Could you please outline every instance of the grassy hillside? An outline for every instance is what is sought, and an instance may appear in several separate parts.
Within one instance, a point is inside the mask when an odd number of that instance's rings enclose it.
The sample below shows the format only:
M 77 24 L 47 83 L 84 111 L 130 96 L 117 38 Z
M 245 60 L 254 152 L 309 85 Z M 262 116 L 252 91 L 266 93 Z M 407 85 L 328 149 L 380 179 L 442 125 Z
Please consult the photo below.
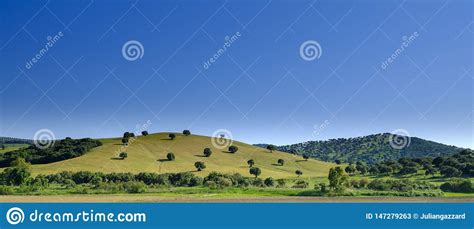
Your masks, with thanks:
M 149 172 L 166 173 L 191 171 L 200 176 L 205 176 L 211 171 L 227 173 L 240 173 L 250 177 L 247 161 L 252 158 L 255 162 L 255 167 L 259 167 L 262 171 L 261 177 L 287 178 L 296 177 L 295 171 L 300 169 L 303 173 L 303 177 L 326 177 L 330 167 L 335 166 L 335 164 L 323 162 L 312 159 L 305 161 L 300 157 L 277 151 L 271 153 L 267 150 L 243 143 L 234 141 L 233 145 L 239 146 L 239 151 L 234 154 L 213 147 L 210 137 L 194 135 L 186 136 L 176 133 L 177 137 L 175 140 L 169 140 L 168 133 L 159 133 L 139 137 L 131 143 L 126 150 L 129 157 L 123 160 L 117 158 L 116 152 L 122 147 L 121 138 L 109 139 L 100 139 L 103 145 L 95 148 L 83 156 L 71 159 L 48 164 L 33 165 L 33 174 L 49 174 L 64 171 L 83 171 L 81 170 L 104 172 Z M 205 162 L 207 169 L 197 173 L 193 164 L 197 161 Z M 203 157 L 203 151 L 206 147 L 211 148 L 213 153 L 211 157 Z M 167 152 L 173 152 L 176 157 L 176 161 L 166 161 Z M 280 158 L 285 160 L 284 166 L 275 165 Z
M 5 144 L 5 149 L 1 149 L 0 147 L 0 153 L 3 153 L 17 150 L 24 147 L 28 147 L 30 145 L 26 144 Z

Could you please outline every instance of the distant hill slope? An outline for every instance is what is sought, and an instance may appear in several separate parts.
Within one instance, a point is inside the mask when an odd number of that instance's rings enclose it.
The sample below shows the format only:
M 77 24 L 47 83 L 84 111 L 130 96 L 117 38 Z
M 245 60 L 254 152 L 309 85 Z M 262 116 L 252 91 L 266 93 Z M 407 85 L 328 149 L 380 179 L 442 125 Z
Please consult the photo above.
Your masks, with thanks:
M 255 166 L 262 170 L 261 177 L 285 178 L 290 177 L 296 177 L 295 171 L 300 169 L 303 173 L 303 177 L 323 177 L 327 176 L 329 168 L 336 164 L 311 159 L 304 161 L 300 156 L 292 155 L 282 152 L 275 151 L 271 153 L 267 150 L 237 141 L 232 142 L 240 149 L 235 154 L 213 147 L 210 137 L 195 135 L 186 136 L 176 133 L 176 140 L 170 140 L 167 133 L 159 133 L 146 136 L 140 136 L 135 140 L 131 141 L 128 147 L 123 150 L 129 154 L 125 160 L 116 159 L 117 154 L 122 146 L 121 138 L 109 139 L 99 139 L 104 145 L 92 149 L 87 153 L 79 157 L 53 163 L 32 165 L 34 174 L 49 174 L 64 171 L 93 171 L 106 173 L 111 172 L 130 172 L 134 173 L 145 172 L 170 173 L 190 171 L 195 172 L 199 176 L 204 176 L 213 171 L 228 173 L 239 173 L 245 176 L 250 176 L 247 161 L 252 158 L 255 162 Z M 200 172 L 196 172 L 194 165 L 196 161 L 205 161 L 206 168 Z M 207 147 L 211 148 L 213 154 L 209 157 L 203 157 L 203 149 Z M 166 154 L 172 151 L 176 157 L 175 161 L 166 161 Z M 276 165 L 279 158 L 285 161 L 283 166 Z
M 393 148 L 390 144 L 392 134 L 386 133 L 378 134 L 353 138 L 344 138 L 332 139 L 325 141 L 311 141 L 303 143 L 282 146 L 278 146 L 278 150 L 286 152 L 292 152 L 300 155 L 306 153 L 311 157 L 325 161 L 331 161 L 340 160 L 341 162 L 354 163 L 358 161 L 364 161 L 368 163 L 375 163 L 390 160 L 396 160 L 405 157 L 410 158 L 425 157 L 448 156 L 459 152 L 463 149 L 454 146 L 450 146 L 435 142 L 426 140 L 420 138 L 414 137 L 409 138 L 409 146 L 399 149 Z M 259 144 L 255 146 L 265 147 L 267 144 Z

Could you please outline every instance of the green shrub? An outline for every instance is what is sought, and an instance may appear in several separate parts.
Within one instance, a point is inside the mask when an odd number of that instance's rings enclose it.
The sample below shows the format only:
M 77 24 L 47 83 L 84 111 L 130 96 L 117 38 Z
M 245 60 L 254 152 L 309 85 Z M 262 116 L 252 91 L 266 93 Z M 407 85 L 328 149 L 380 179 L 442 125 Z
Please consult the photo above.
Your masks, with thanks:
M 264 185 L 265 185 L 263 180 L 259 178 L 256 178 L 252 180 L 252 185 L 256 187 L 264 187 Z
M 445 192 L 449 192 L 468 193 L 474 193 L 474 185 L 470 180 L 466 179 L 464 180 L 455 180 L 444 183 L 440 186 L 440 189 Z
M 145 172 L 141 172 L 135 176 L 135 181 L 137 181 L 142 182 L 148 185 L 156 184 L 157 185 L 165 185 L 169 183 L 169 174 L 161 174 Z
M 405 192 L 417 190 L 435 190 L 436 188 L 434 185 L 428 182 L 422 181 L 417 181 L 405 179 L 386 179 L 388 180 L 380 179 L 375 179 L 370 182 L 367 187 L 370 189 L 380 191 L 394 191 Z
M 14 193 L 14 191 L 12 187 L 11 186 L 1 185 L 0 186 L 0 195 L 10 195 Z
M 199 177 L 192 177 L 190 180 L 189 185 L 190 187 L 202 185 L 203 181 L 203 179 Z
M 301 180 L 297 180 L 299 181 L 296 181 L 294 185 L 293 184 L 292 188 L 299 188 L 304 189 L 308 187 L 309 185 L 309 183 L 305 181 Z
M 283 179 L 278 179 L 277 182 L 277 186 L 278 188 L 282 188 L 286 187 L 286 181 Z
M 193 174 L 195 173 L 187 172 L 183 172 L 185 173 L 178 173 L 170 174 L 168 180 L 169 178 L 170 183 L 175 186 L 191 186 L 191 179 L 195 178 L 197 176 Z
M 124 190 L 128 193 L 143 193 L 147 191 L 147 186 L 142 182 L 127 182 L 123 183 Z
M 265 186 L 269 187 L 273 187 L 275 182 L 273 178 L 271 177 L 269 177 L 265 179 L 264 182 Z

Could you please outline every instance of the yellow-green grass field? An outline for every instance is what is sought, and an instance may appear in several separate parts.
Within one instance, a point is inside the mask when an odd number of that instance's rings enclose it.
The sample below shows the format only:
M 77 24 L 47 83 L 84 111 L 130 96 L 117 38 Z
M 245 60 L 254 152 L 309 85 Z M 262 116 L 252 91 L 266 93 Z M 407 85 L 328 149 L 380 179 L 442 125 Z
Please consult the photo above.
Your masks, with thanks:
M 6 144 L 6 148 L 5 149 L 1 149 L 0 147 L 0 154 L 3 153 L 11 151 L 17 150 L 23 147 L 27 147 L 29 145 L 25 144 Z
M 235 154 L 227 152 L 227 148 L 219 149 L 213 146 L 211 137 L 195 135 L 186 136 L 176 133 L 176 140 L 170 140 L 167 133 L 157 133 L 131 140 L 129 146 L 123 149 L 129 156 L 123 160 L 117 158 L 117 153 L 121 151 L 121 138 L 109 139 L 100 139 L 103 145 L 93 149 L 83 156 L 63 161 L 47 164 L 33 165 L 33 175 L 57 173 L 63 171 L 90 171 L 107 173 L 112 172 L 129 172 L 136 173 L 143 172 L 172 173 L 189 171 L 194 172 L 199 176 L 205 176 L 212 171 L 227 173 L 239 173 L 246 176 L 250 176 L 247 161 L 252 158 L 255 162 L 254 166 L 259 168 L 263 171 L 260 177 L 287 178 L 296 178 L 295 171 L 299 170 L 303 172 L 302 178 L 317 177 L 326 177 L 330 168 L 337 165 L 312 159 L 304 160 L 301 156 L 275 151 L 271 153 L 265 149 L 240 142 L 234 141 L 233 145 L 238 146 L 239 150 Z M 197 172 L 193 164 L 197 161 L 205 162 L 206 167 L 203 171 Z M 209 157 L 203 157 L 203 151 L 206 147 L 211 148 L 213 154 Z M 176 157 L 175 161 L 166 160 L 167 152 L 173 152 Z M 282 166 L 277 165 L 277 159 L 283 159 L 286 163 Z

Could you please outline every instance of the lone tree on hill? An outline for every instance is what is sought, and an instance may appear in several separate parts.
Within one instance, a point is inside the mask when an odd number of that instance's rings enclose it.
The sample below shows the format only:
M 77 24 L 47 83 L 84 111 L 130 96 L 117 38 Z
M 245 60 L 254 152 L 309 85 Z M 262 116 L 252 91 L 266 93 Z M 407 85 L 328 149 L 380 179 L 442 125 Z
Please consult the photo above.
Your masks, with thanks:
M 205 148 L 203 152 L 203 153 L 206 157 L 210 157 L 212 153 L 212 150 L 209 148 Z
M 238 147 L 233 145 L 231 146 L 229 146 L 228 151 L 232 153 L 236 153 L 238 151 Z
M 174 161 L 175 159 L 175 157 L 174 153 L 171 152 L 166 155 L 168 156 L 166 156 L 169 161 Z
M 277 163 L 281 166 L 283 166 L 285 162 L 283 159 L 278 159 Z
M 270 152 L 271 153 L 275 150 L 277 150 L 277 147 L 274 145 L 270 145 L 272 144 L 268 145 L 267 144 L 266 150 L 267 148 Z
M 250 167 L 249 173 L 255 176 L 256 179 L 261 173 L 261 170 L 260 169 L 256 167 L 252 167 L 251 169 Z
M 123 160 L 128 157 L 128 154 L 125 152 L 121 152 L 119 155 L 119 157 Z
M 145 136 L 149 135 L 148 134 L 148 132 L 146 131 L 142 131 L 142 135 Z
M 130 138 L 131 136 L 130 132 L 126 132 L 123 134 L 123 138 Z
M 187 136 L 191 134 L 190 130 L 183 130 L 182 134 L 183 132 L 183 135 Z
M 253 159 L 251 159 L 247 161 L 247 163 L 249 166 L 249 168 L 253 167 L 253 166 L 255 163 Z
M 309 158 L 309 154 L 303 154 L 303 158 L 305 159 L 306 162 Z
M 198 171 L 200 171 L 206 168 L 205 163 L 200 161 L 197 162 L 196 161 L 194 165 Z
M 176 136 L 174 133 L 170 133 L 169 136 L 170 139 L 173 140 L 177 137 Z
M 299 178 L 303 173 L 302 171 L 298 170 L 296 170 L 295 173 Z

